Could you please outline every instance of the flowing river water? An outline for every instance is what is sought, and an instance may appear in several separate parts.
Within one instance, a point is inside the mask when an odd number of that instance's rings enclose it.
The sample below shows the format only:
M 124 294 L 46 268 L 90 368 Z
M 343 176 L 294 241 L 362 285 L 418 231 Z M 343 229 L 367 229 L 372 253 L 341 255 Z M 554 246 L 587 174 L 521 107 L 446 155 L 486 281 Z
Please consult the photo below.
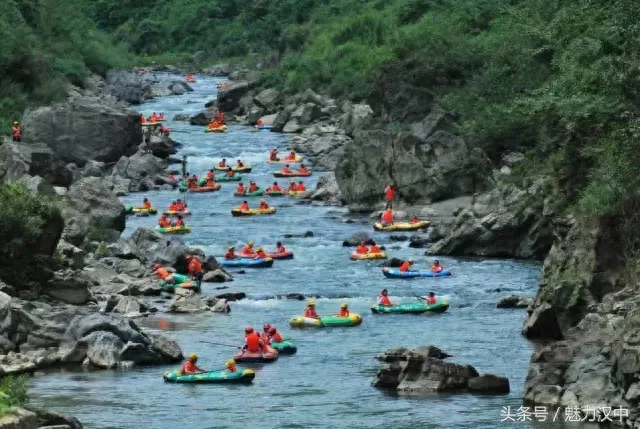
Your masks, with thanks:
M 351 249 L 341 247 L 341 241 L 358 231 L 371 231 L 370 220 L 351 217 L 355 223 L 344 223 L 348 213 L 343 208 L 297 205 L 290 197 L 268 198 L 268 202 L 279 209 L 275 215 L 232 219 L 230 212 L 242 199 L 234 196 L 235 183 L 222 184 L 220 192 L 189 196 L 191 234 L 183 237 L 188 244 L 200 247 L 208 254 L 221 256 L 229 245 L 239 245 L 251 240 L 272 250 L 279 239 L 296 254 L 293 260 L 277 261 L 271 269 L 248 270 L 227 284 L 203 284 L 203 294 L 243 291 L 249 298 L 231 304 L 231 314 L 163 315 L 137 321 L 149 329 L 161 331 L 178 341 L 185 353 L 198 352 L 200 367 L 220 370 L 236 349 L 205 344 L 201 340 L 241 345 L 245 325 L 260 328 L 265 321 L 277 326 L 284 336 L 296 341 L 299 352 L 270 364 L 253 366 L 257 374 L 252 386 L 168 384 L 162 380 L 163 372 L 179 366 L 137 368 L 128 371 L 68 372 L 37 376 L 32 380 L 31 394 L 33 403 L 76 416 L 89 429 L 144 428 L 148 429 L 265 428 L 443 428 L 548 427 L 534 422 L 504 422 L 503 407 L 519 408 L 532 347 L 520 334 L 526 311 L 495 309 L 496 300 L 508 293 L 534 297 L 540 274 L 540 264 L 502 260 L 439 258 L 454 275 L 448 278 L 407 281 L 384 279 L 377 262 L 352 262 L 348 257 Z M 509 377 L 512 392 L 506 396 L 440 395 L 400 397 L 370 387 L 379 364 L 373 357 L 391 347 L 412 347 L 433 344 L 455 356 L 451 361 L 474 365 L 480 373 L 495 373 Z M 227 134 L 205 134 L 202 127 L 169 120 L 172 137 L 183 144 L 178 155 L 188 155 L 189 171 L 201 175 L 223 157 L 254 165 L 249 177 L 265 188 L 274 181 L 272 167 L 265 163 L 269 147 L 287 148 L 285 135 L 231 125 Z M 365 319 L 360 327 L 296 331 L 287 326 L 289 317 L 303 313 L 305 302 L 269 297 L 293 292 L 318 295 L 316 307 L 320 315 L 338 312 L 341 302 L 348 302 L 351 311 L 361 313 Z M 414 294 L 434 291 L 439 298 L 449 300 L 451 308 L 443 315 L 373 315 L 369 310 L 382 287 L 388 288 L 393 302 L 415 302 Z M 176 114 L 195 114 L 215 96 L 217 79 L 201 77 L 188 94 L 157 99 L 138 107 L 142 113 L 163 112 L 170 119 Z M 409 248 L 406 243 L 391 243 L 384 233 L 374 233 L 375 240 L 386 246 L 390 256 L 414 257 L 421 266 L 427 263 L 422 250 Z M 160 209 L 179 196 L 176 190 L 124 196 L 123 203 L 138 204 L 145 195 Z M 123 236 L 128 236 L 139 227 L 154 227 L 157 217 L 139 218 L 129 216 Z M 313 237 L 284 239 L 284 234 L 299 234 L 312 230 Z M 308 188 L 314 187 L 321 173 L 304 180 Z

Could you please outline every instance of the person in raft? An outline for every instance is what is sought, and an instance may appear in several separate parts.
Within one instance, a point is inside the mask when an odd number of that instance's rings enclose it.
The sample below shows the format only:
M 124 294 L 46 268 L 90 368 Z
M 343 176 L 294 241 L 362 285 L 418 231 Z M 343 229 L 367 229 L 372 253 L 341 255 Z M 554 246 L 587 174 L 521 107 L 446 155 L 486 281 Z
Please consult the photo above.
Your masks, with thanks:
M 256 258 L 259 259 L 266 259 L 267 257 L 267 255 L 261 247 L 256 250 Z
M 184 227 L 185 225 L 183 218 L 181 215 L 178 215 L 178 219 L 171 225 L 174 227 Z
M 237 254 L 236 256 L 234 247 L 229 247 L 224 257 L 225 260 L 233 260 L 237 259 Z
M 261 199 L 260 202 L 259 209 L 262 210 L 266 210 L 270 208 L 270 207 L 267 202 L 263 199 Z
M 258 353 L 262 351 L 263 343 L 259 336 L 254 331 L 253 327 L 246 327 L 245 330 L 245 343 L 243 347 L 242 346 L 243 351 L 247 351 L 253 353 Z
M 428 296 L 424 298 L 424 299 L 428 305 L 433 305 L 437 303 L 434 292 L 429 292 Z
M 444 269 L 443 265 L 441 264 L 440 264 L 439 260 L 435 260 L 431 267 L 431 271 L 434 273 L 439 273 L 443 271 Z
M 222 159 L 218 164 L 218 167 L 227 167 L 226 159 Z
M 393 214 L 392 210 L 390 207 L 386 208 L 381 217 L 381 219 L 380 223 L 384 226 L 388 226 L 393 224 Z
M 235 172 L 232 167 L 229 167 L 226 174 L 224 175 L 227 177 L 233 177 L 235 176 Z
M 255 192 L 259 190 L 259 188 L 255 182 L 254 181 L 250 181 L 249 183 L 249 187 L 248 191 L 251 193 Z
M 284 247 L 280 241 L 279 240 L 276 244 L 276 252 L 274 253 L 283 254 L 287 252 L 287 251 L 285 247 Z
M 260 119 L 258 119 L 257 123 L 256 121 L 256 126 L 260 127 L 264 125 L 263 121 Z
M 299 181 L 298 185 L 296 187 L 296 191 L 299 192 L 305 192 L 306 190 L 306 188 L 303 182 L 301 181 Z
M 379 295 L 377 299 L 379 305 L 386 306 L 392 306 L 392 304 L 388 296 L 388 292 L 386 288 L 381 291 L 380 297 Z
M 296 155 L 295 151 L 291 150 L 289 154 L 285 159 L 285 160 L 290 161 L 295 161 L 296 159 Z
M 340 313 L 339 311 L 338 317 L 349 317 L 348 303 L 342 303 L 340 309 Z
M 146 198 L 144 198 L 142 207 L 145 209 L 151 209 L 152 207 L 152 203 Z
M 368 251 L 369 254 L 377 254 L 381 253 L 381 250 L 379 246 L 378 246 L 374 241 Z
M 167 228 L 171 226 L 171 223 L 164 213 L 162 214 L 158 220 L 158 226 L 162 228 Z
M 229 373 L 233 373 L 237 372 L 237 369 L 235 360 L 231 359 L 232 360 L 228 360 L 225 364 L 226 371 Z
M 267 345 L 269 342 L 269 330 L 271 329 L 271 325 L 269 323 L 265 323 L 264 325 L 263 323 L 263 331 L 260 335 L 260 337 Z
M 301 164 L 300 168 L 298 170 L 299 173 L 305 174 L 309 172 L 308 168 L 303 164 Z
M 366 254 L 369 252 L 369 248 L 366 245 L 364 241 L 363 240 L 357 248 L 356 247 L 356 252 L 359 254 Z
M 282 337 L 277 331 L 276 327 L 272 326 L 271 326 L 269 330 L 269 337 L 270 343 L 280 343 L 284 342 Z
M 239 207 L 240 211 L 247 211 L 249 210 L 249 206 L 247 201 L 243 201 Z
M 198 358 L 195 353 L 191 353 L 188 357 L 187 361 L 183 364 L 180 373 L 183 375 L 187 374 L 202 373 L 206 372 L 205 370 L 200 368 L 196 365 Z
M 309 318 L 318 319 L 319 319 L 319 317 L 315 309 L 315 301 L 313 300 L 309 300 L 307 304 L 307 307 L 305 311 L 305 317 Z
M 180 199 L 178 199 L 175 204 L 175 211 L 180 212 L 181 212 L 185 211 L 186 207 L 186 204 Z
M 420 222 L 417 216 L 415 215 L 413 215 L 410 221 L 411 224 L 416 224 Z
M 239 158 L 237 161 L 236 167 L 239 168 L 244 168 L 245 166 L 245 165 Z
M 255 252 L 253 249 L 254 245 L 254 243 L 253 241 L 249 241 L 245 247 L 243 249 L 241 253 L 244 256 L 254 257 L 256 253 Z
M 292 172 L 291 168 L 290 168 L 289 164 L 285 164 L 285 165 L 282 171 L 283 174 L 291 174 Z
M 269 159 L 272 161 L 279 161 L 279 160 L 278 156 L 277 158 L 278 150 L 277 148 L 274 148 L 270 150 Z
M 291 180 L 290 181 L 290 182 L 288 190 L 290 192 L 297 192 L 297 187 L 295 181 Z
M 399 269 L 400 272 L 403 272 L 414 271 L 410 269 L 414 263 L 413 257 L 402 263 Z
M 243 183 L 241 181 L 237 186 L 235 193 L 240 194 L 245 194 L 246 192 L 246 188 L 245 188 Z

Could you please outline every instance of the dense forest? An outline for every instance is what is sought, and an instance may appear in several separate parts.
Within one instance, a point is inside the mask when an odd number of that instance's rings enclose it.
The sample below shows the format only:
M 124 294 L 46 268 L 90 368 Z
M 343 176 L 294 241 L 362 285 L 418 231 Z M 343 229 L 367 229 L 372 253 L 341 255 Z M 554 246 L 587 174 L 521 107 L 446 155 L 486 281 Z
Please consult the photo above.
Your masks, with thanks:
M 0 0 L 3 11 L 0 26 L 3 42 L 0 53 L 0 116 L 5 121 L 29 103 L 47 103 L 59 97 L 65 82 L 79 83 L 87 71 L 101 73 L 110 67 L 124 66 L 144 57 L 189 54 L 200 50 L 210 62 L 259 59 L 263 62 L 262 86 L 279 86 L 292 92 L 311 87 L 339 98 L 366 99 L 374 89 L 382 67 L 392 64 L 419 78 L 436 102 L 456 113 L 460 133 L 497 160 L 503 152 L 517 148 L 528 155 L 522 174 L 532 171 L 554 174 L 558 179 L 557 196 L 589 216 L 623 211 L 638 187 L 640 158 L 636 149 L 639 130 L 637 100 L 640 81 L 640 23 L 640 2 L 631 0 L 399 0 L 392 2 L 376 0 L 162 0 L 135 2 L 128 0 Z

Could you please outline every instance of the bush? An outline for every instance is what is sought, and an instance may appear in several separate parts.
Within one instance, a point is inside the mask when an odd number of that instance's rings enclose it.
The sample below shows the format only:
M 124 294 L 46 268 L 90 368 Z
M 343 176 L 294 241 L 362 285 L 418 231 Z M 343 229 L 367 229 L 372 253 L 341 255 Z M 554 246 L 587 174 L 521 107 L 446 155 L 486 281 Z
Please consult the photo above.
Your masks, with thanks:
M 27 403 L 28 399 L 27 389 L 28 379 L 27 375 L 22 375 L 18 376 L 10 376 L 4 377 L 0 383 L 0 417 L 9 413 L 13 407 L 22 407 Z

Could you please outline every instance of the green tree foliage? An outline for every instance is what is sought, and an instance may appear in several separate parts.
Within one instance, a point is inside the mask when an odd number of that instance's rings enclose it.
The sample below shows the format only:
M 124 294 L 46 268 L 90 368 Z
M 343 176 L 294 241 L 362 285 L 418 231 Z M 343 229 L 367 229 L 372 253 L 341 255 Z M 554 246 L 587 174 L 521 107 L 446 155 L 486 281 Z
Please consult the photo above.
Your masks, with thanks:
M 80 85 L 88 72 L 103 73 L 110 68 L 124 65 L 127 58 L 126 51 L 115 47 L 107 36 L 99 31 L 84 13 L 86 4 L 83 0 L 0 0 L 0 64 L 0 126 L 7 130 L 11 120 L 18 119 L 25 107 L 31 104 L 44 104 L 59 100 L 65 96 L 67 82 Z
M 10 376 L 4 377 L 0 383 L 0 416 L 6 415 L 15 407 L 21 407 L 26 404 L 28 400 L 27 387 L 28 379 L 26 375 L 22 375 L 20 376 Z

